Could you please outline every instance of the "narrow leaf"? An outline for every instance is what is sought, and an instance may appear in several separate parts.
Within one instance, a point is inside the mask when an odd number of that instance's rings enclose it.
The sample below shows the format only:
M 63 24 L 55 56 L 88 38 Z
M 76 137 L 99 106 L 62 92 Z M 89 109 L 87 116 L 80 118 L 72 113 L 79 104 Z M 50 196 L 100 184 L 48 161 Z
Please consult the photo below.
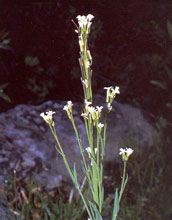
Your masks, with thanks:
M 164 67 L 170 79 L 171 81 L 172 79 L 172 71 L 168 68 L 169 67 L 165 65 Z
M 150 80 L 150 83 L 155 85 L 161 88 L 162 89 L 166 89 L 166 85 L 165 85 L 162 83 L 158 81 L 152 80 Z
M 4 94 L 5 93 L 0 93 L 0 97 L 9 102 L 11 102 L 11 100 L 8 95 Z
M 118 193 L 118 189 L 116 189 L 115 195 L 114 206 L 112 220 L 115 220 L 118 214 L 119 210 L 119 204 Z
M 0 85 L 0 90 L 5 89 L 3 88 L 7 87 L 8 83 L 3 83 L 5 84 Z
M 168 19 L 167 23 L 167 27 L 170 38 L 172 41 L 172 24 Z

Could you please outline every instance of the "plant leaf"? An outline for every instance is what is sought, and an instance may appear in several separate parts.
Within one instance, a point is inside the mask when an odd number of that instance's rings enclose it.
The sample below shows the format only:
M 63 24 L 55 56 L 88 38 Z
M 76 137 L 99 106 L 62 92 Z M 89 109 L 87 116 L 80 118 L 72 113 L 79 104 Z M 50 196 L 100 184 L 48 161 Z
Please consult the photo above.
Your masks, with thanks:
M 5 84 L 0 85 L 0 90 L 3 90 L 6 86 L 7 88 L 8 83 L 3 83 Z
M 166 89 L 167 88 L 166 85 L 165 85 L 162 83 L 158 81 L 152 80 L 150 80 L 150 83 L 155 85 L 161 88 L 162 89 Z
M 0 93 L 0 97 L 9 102 L 11 102 L 11 100 L 8 95 L 4 94 L 5 93 Z
M 116 189 L 114 202 L 114 206 L 113 211 L 112 220 L 116 220 L 117 215 L 119 211 L 119 204 L 118 193 L 118 189 Z
M 171 81 L 172 79 L 172 71 L 168 68 L 169 67 L 165 65 L 164 67 L 170 79 Z
M 168 19 L 167 23 L 167 27 L 170 38 L 172 41 L 172 24 Z

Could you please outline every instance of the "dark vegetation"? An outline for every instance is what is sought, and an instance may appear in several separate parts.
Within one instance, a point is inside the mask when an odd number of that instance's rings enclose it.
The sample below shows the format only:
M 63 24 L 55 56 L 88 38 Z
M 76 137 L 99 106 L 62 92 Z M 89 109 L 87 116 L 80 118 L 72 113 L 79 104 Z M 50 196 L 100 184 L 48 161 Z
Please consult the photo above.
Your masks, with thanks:
M 93 68 L 94 72 L 93 83 L 94 93 L 102 93 L 104 86 L 117 85 L 122 89 L 118 101 L 129 103 L 143 109 L 150 117 L 157 129 L 155 134 L 154 148 L 146 151 L 135 153 L 128 164 L 129 182 L 121 208 L 120 219 L 131 220 L 171 220 L 172 216 L 171 159 L 172 153 L 171 149 L 172 137 L 172 37 L 172 4 L 170 0 L 127 0 L 123 1 L 103 0 L 80 1 L 45 1 L 27 1 L 19 2 L 0 0 L 0 98 L 0 112 L 4 111 L 21 103 L 38 104 L 47 100 L 65 100 L 82 101 L 82 89 L 80 81 L 80 71 L 78 62 L 79 52 L 77 36 L 74 31 L 74 24 L 70 21 L 80 14 L 92 13 L 95 17 L 90 38 L 90 47 L 93 58 Z M 36 187 L 28 181 L 13 178 L 9 181 L 10 185 L 7 196 L 11 209 L 16 210 L 31 219 L 69 219 L 67 214 L 74 215 L 73 219 L 81 219 L 82 211 L 78 205 L 78 201 L 72 201 L 72 211 L 64 192 L 48 192 L 38 190 L 31 194 L 32 188 Z M 111 194 L 116 186 L 119 186 L 120 179 L 116 180 L 121 171 L 121 166 L 117 166 L 114 177 L 114 164 L 110 165 L 112 172 L 106 181 L 106 200 L 104 216 L 109 220 L 112 209 L 112 198 Z M 23 188 L 29 203 L 20 194 L 21 188 Z M 11 201 L 21 196 L 21 200 L 17 199 L 12 205 Z
M 172 85 L 171 61 L 172 49 L 172 6 L 171 1 L 166 1 L 162 0 L 156 1 L 122 1 L 100 0 L 86 1 L 81 4 L 77 1 L 54 1 L 43 3 L 40 1 L 25 1 L 21 3 L 10 1 L 1 1 L 0 10 L 0 36 L 1 40 L 0 49 L 0 64 L 1 68 L 0 73 L 0 85 L 8 83 L 4 91 L 11 99 L 11 103 L 7 103 L 1 99 L 1 111 L 4 111 L 20 103 L 30 103 L 37 104 L 49 99 L 63 99 L 82 100 L 82 90 L 80 80 L 80 72 L 78 62 L 78 45 L 77 36 L 74 32 L 74 26 L 71 21 L 79 14 L 85 14 L 92 13 L 95 17 L 93 24 L 92 33 L 90 39 L 90 47 L 93 57 L 94 82 L 93 84 L 95 93 L 101 93 L 104 86 L 109 85 L 119 85 L 121 89 L 120 101 L 127 102 L 138 106 L 152 113 L 157 116 L 162 116 L 169 120 L 171 108 L 172 96 L 169 89 Z

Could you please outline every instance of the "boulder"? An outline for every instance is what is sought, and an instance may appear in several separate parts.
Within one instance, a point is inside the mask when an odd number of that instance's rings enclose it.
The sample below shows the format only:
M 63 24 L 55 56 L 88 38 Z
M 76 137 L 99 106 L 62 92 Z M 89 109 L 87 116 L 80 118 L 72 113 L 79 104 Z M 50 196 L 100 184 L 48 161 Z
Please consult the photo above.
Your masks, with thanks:
M 75 160 L 77 167 L 78 176 L 81 178 L 82 170 L 80 154 L 75 135 L 71 124 L 63 108 L 66 102 L 60 101 L 48 101 L 37 106 L 31 105 L 19 105 L 14 108 L 0 114 L 0 167 L 4 176 L 16 169 L 17 173 L 25 177 L 29 175 L 41 185 L 45 185 L 50 188 L 57 186 L 59 186 L 62 180 L 69 180 L 69 176 L 67 172 L 62 159 L 55 149 L 55 141 L 48 126 L 40 116 L 40 112 L 45 112 L 51 110 L 56 112 L 54 118 L 57 134 L 72 168 Z M 114 100 L 113 109 L 109 116 L 108 123 L 106 153 L 105 161 L 112 162 L 119 158 L 119 148 L 128 146 L 136 150 L 140 147 L 148 146 L 152 146 L 152 127 L 145 117 L 140 109 L 131 106 L 131 105 L 119 103 Z M 82 103 L 73 103 L 73 113 L 76 125 L 81 137 L 84 148 L 88 146 L 87 138 L 85 133 L 85 129 L 81 115 L 82 107 Z M 96 96 L 95 104 L 102 105 L 104 102 L 105 98 L 101 96 Z

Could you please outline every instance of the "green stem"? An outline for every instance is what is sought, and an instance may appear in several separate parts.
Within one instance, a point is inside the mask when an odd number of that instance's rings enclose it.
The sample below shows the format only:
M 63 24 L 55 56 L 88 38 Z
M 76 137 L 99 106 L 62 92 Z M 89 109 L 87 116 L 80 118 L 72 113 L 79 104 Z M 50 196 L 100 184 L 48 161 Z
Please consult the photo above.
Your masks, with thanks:
M 69 165 L 65 155 L 62 147 L 58 139 L 55 128 L 51 126 L 50 127 L 50 128 L 57 143 L 62 157 L 63 157 L 64 162 L 67 169 L 71 177 L 73 182 L 74 182 L 74 177 Z M 58 151 L 57 147 L 56 150 Z
M 100 160 L 99 162 L 100 157 L 100 153 L 99 142 L 99 138 L 100 134 L 97 128 L 97 164 L 99 168 L 99 166 Z
M 99 199 L 98 192 L 98 177 L 97 170 L 94 163 L 92 164 L 93 170 L 93 197 L 94 201 L 98 206 L 99 208 L 99 200 L 98 197 Z
M 104 149 L 106 145 L 106 139 L 107 125 L 108 113 L 109 113 L 107 109 L 106 110 L 105 116 L 104 129 L 103 139 L 104 141 Z
M 91 181 L 89 173 L 89 169 L 88 169 L 84 155 L 84 153 L 82 152 L 84 152 L 81 142 L 78 131 L 75 124 L 73 117 L 72 115 L 71 119 L 72 125 L 74 129 L 76 137 L 77 137 L 78 144 L 82 158 L 83 164 L 85 168 L 86 174 L 87 172 L 87 176 L 89 180 L 90 181 Z
M 69 165 L 63 150 L 61 145 L 57 137 L 56 131 L 55 128 L 50 125 L 50 128 L 56 141 L 58 145 L 62 156 L 66 167 L 76 187 L 82 199 L 88 214 L 90 215 L 88 216 L 92 219 L 90 220 L 93 220 L 89 209 L 86 201 L 79 187 L 79 185 L 72 172 Z
M 124 185 L 126 173 L 126 169 L 127 161 L 124 161 L 124 165 L 123 172 L 122 182 L 120 192 L 119 199 L 119 203 L 120 203 L 124 190 Z

